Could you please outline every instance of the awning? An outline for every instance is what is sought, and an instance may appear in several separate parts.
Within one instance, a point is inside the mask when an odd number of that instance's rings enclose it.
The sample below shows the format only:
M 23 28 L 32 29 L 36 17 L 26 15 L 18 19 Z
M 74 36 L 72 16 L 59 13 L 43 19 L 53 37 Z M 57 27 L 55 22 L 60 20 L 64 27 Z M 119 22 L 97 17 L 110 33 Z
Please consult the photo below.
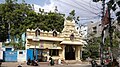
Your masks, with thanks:
M 83 43 L 82 42 L 72 41 L 63 41 L 59 44 L 70 45 L 83 45 Z

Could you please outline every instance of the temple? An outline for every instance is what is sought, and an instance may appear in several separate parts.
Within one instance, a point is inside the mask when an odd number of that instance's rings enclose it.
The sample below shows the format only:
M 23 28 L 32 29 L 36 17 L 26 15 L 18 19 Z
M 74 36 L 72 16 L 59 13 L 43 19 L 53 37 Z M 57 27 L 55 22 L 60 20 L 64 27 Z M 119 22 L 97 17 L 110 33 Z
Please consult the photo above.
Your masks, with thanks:
M 49 31 L 49 32 L 38 29 L 37 29 L 38 31 L 36 32 L 36 29 L 34 30 L 27 29 L 26 36 L 27 34 L 26 49 L 33 49 L 34 51 L 33 53 L 37 60 L 41 61 L 45 61 L 48 59 L 45 59 L 51 56 L 54 59 L 69 60 L 76 60 L 80 61 L 81 59 L 81 53 L 84 45 L 83 41 L 81 37 L 81 34 L 79 34 L 75 27 L 76 25 L 75 26 L 75 21 L 71 21 L 65 20 L 64 23 L 64 27 L 61 33 L 56 31 L 57 30 Z M 36 35 L 37 34 L 39 35 Z

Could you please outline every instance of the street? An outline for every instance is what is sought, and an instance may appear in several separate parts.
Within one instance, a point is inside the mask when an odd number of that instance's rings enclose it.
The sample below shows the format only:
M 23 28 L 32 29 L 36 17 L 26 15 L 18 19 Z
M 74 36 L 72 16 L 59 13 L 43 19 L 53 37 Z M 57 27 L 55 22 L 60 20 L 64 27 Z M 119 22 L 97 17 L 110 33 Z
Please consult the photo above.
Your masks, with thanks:
M 43 64 L 39 63 L 39 66 L 30 66 L 26 65 L 26 63 L 13 62 L 3 62 L 1 66 L 2 67 L 16 67 L 21 64 L 22 67 L 91 67 L 91 65 L 89 64 L 66 64 L 56 65 L 56 64 L 53 66 L 51 66 L 47 64 Z

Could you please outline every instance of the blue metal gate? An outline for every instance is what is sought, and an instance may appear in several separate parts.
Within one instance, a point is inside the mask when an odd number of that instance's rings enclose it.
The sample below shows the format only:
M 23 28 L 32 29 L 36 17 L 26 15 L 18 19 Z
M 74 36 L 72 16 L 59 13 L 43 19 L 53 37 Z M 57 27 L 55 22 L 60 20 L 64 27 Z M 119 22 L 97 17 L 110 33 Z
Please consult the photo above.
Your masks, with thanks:
M 38 50 L 36 49 L 37 50 L 31 49 L 27 49 L 27 61 L 30 57 L 30 60 L 35 60 L 33 59 L 37 60 L 38 58 L 37 54 L 38 56 Z M 35 55 L 34 56 L 34 51 L 36 51 Z M 36 57 L 36 58 L 35 59 L 35 57 Z
M 4 51 L 4 57 L 3 57 L 5 62 L 16 62 L 17 60 L 17 51 Z
M 34 58 L 33 53 L 33 49 L 27 49 L 27 61 L 28 59 L 33 60 Z

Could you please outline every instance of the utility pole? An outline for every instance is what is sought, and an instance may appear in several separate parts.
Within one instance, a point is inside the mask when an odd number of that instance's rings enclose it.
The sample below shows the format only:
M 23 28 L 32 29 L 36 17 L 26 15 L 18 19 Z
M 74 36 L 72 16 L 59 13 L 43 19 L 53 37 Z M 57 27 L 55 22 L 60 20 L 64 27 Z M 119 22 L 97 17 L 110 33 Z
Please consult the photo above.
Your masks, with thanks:
M 104 65 L 103 58 L 104 53 L 103 55 L 104 44 L 105 46 L 104 41 L 104 37 L 105 33 L 104 35 L 105 29 L 108 27 L 103 27 L 106 25 L 106 21 L 104 21 L 102 20 L 106 18 L 103 17 L 107 17 L 105 15 L 105 0 L 93 0 L 93 2 L 103 1 L 102 2 L 102 14 L 101 21 L 103 24 L 104 25 L 100 27 L 102 27 L 101 31 L 102 29 L 101 38 L 100 51 L 100 62 L 101 60 L 100 64 L 101 62 L 101 67 L 105 66 Z M 110 41 L 110 50 L 113 51 L 111 49 L 113 45 L 112 44 L 112 31 L 113 33 L 111 23 L 110 11 L 111 9 L 111 4 L 115 3 L 114 2 L 114 0 L 110 0 L 107 5 L 108 6 L 107 11 L 108 9 L 108 20 L 109 26 L 108 24 L 109 29 L 109 33 Z M 111 53 L 111 61 L 112 59 L 112 51 Z
M 103 25 L 102 32 L 102 36 L 101 34 L 102 38 L 102 42 L 100 47 L 101 49 L 100 48 L 101 52 L 101 66 L 103 67 L 104 65 L 103 61 L 103 57 L 104 53 L 103 55 L 104 44 L 105 46 L 104 41 L 104 34 L 105 36 L 104 32 L 107 27 L 105 27 L 105 24 L 107 21 L 103 21 L 103 19 L 106 19 L 103 17 L 107 17 L 108 18 L 108 24 L 109 22 L 108 28 L 109 26 L 109 30 L 110 44 L 110 49 L 109 49 L 111 52 L 112 44 L 112 29 L 111 22 L 110 11 L 111 7 L 110 6 L 111 2 L 108 2 L 107 6 L 108 16 L 109 17 L 105 16 L 105 0 L 102 0 L 102 5 L 103 9 L 101 10 L 103 10 L 102 14 L 102 22 L 104 26 Z M 111 59 L 110 57 L 111 61 L 112 59 L 112 51 L 110 54 Z
M 111 6 L 110 8 L 110 2 L 107 4 L 108 8 L 108 15 L 109 19 L 108 17 L 109 21 L 109 35 L 110 41 L 110 45 L 111 57 L 111 61 L 113 59 L 112 56 L 112 49 L 111 49 L 113 45 L 112 44 L 112 32 L 114 31 L 112 31 L 111 18 L 110 10 Z
M 103 52 L 104 44 L 103 40 L 104 34 L 104 26 L 102 29 L 101 38 L 100 51 L 100 59 L 101 67 L 105 66 L 104 65 L 103 58 Z M 102 7 L 102 14 L 101 21 L 103 24 L 104 21 L 103 20 L 105 12 L 105 0 L 102 0 L 102 5 L 103 9 Z

